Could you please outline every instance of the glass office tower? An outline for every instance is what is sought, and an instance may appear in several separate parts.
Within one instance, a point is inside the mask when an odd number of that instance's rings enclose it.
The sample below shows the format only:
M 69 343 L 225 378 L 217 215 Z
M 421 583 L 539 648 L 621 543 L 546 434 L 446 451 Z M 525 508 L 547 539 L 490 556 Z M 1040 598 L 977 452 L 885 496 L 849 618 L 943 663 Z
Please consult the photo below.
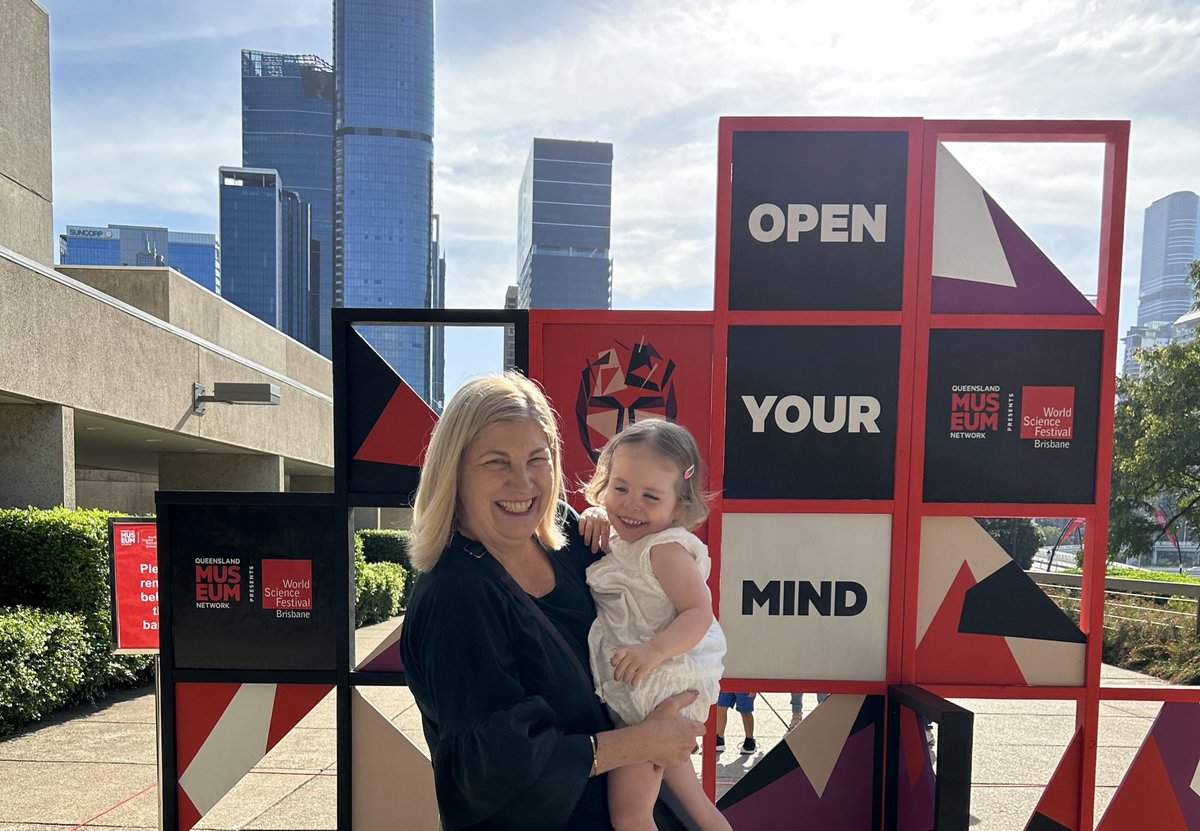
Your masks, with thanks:
M 316 308 L 309 310 L 307 317 L 316 321 L 315 333 L 303 341 L 330 358 L 330 311 L 333 301 L 333 113 L 334 75 L 332 66 L 316 55 L 283 54 L 245 50 L 241 52 L 242 88 L 242 163 L 245 168 L 275 169 L 286 186 L 311 206 L 311 235 L 314 251 L 308 277 L 316 297 Z
M 313 323 L 317 322 L 312 304 L 317 298 L 310 289 L 312 259 L 310 250 L 311 236 L 311 206 L 296 192 L 290 189 L 280 191 L 280 226 L 279 230 L 281 298 L 280 321 L 279 328 L 294 339 L 313 347 Z
M 334 0 L 334 304 L 347 307 L 426 308 L 433 306 L 431 241 L 433 137 L 434 18 L 432 0 Z M 427 401 L 432 401 L 430 336 L 425 328 L 373 327 L 364 335 L 405 381 Z
M 220 246 L 214 234 L 169 231 L 166 227 L 134 226 L 110 224 L 106 227 L 68 225 L 66 232 L 59 237 L 59 263 L 65 265 L 159 266 L 169 266 L 210 291 L 220 294 Z
M 518 308 L 585 309 L 611 309 L 612 262 L 610 256 L 612 149 L 611 143 L 556 140 L 535 137 L 520 187 L 518 211 Z
M 1157 323 L 1172 323 L 1191 309 L 1194 296 L 1188 278 L 1190 263 L 1200 257 L 1200 198 L 1194 192 L 1177 192 L 1154 201 L 1145 211 L 1137 322 L 1141 326 Z
M 244 310 L 271 326 L 281 328 L 282 286 L 282 252 L 280 242 L 281 210 L 281 192 L 278 173 L 273 170 L 221 167 L 219 171 L 219 188 L 220 232 L 223 244 L 223 296 Z

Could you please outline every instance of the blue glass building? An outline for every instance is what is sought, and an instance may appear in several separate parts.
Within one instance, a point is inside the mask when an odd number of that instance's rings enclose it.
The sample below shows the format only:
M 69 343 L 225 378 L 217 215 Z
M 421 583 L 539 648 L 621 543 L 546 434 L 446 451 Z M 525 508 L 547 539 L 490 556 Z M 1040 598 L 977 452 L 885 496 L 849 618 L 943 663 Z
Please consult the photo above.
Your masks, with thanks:
M 431 234 L 432 194 L 434 71 L 434 21 L 432 0 L 334 0 L 334 305 L 353 307 L 430 308 L 434 303 Z M 433 399 L 431 337 L 425 328 L 373 327 L 363 334 L 405 381 L 427 401 Z
M 521 183 L 518 206 L 518 308 L 611 309 L 612 262 L 610 255 L 611 219 L 612 144 L 535 138 Z
M 270 169 L 277 171 L 283 184 L 311 206 L 312 263 L 307 278 L 315 295 L 315 308 L 310 310 L 305 328 L 315 333 L 302 340 L 330 358 L 330 311 L 333 301 L 333 115 L 334 75 L 332 66 L 317 56 L 242 50 L 241 55 L 242 89 L 242 163 L 245 168 Z
M 59 236 L 59 262 L 64 265 L 169 266 L 211 291 L 221 293 L 220 245 L 214 234 L 169 231 L 166 227 L 137 226 L 110 224 L 106 227 L 68 225 L 65 233 Z
M 268 324 L 303 343 L 310 336 L 312 320 L 310 282 L 310 209 L 297 193 L 284 188 L 280 177 L 275 170 L 221 167 L 219 173 L 220 229 L 223 242 L 223 297 Z
M 1200 257 L 1200 196 L 1191 191 L 1171 193 L 1155 201 L 1145 210 L 1141 263 L 1137 325 L 1169 324 L 1191 310 L 1194 293 L 1188 279 L 1190 263 Z

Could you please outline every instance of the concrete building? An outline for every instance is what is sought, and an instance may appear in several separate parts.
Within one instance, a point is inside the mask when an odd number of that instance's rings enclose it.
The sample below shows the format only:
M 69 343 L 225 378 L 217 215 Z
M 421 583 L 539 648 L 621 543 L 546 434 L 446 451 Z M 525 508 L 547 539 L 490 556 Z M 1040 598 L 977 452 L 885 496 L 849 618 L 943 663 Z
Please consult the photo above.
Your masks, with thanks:
M 0 289 L 0 437 L 0 506 L 84 506 L 134 512 L 151 511 L 153 489 L 332 490 L 333 418 L 331 365 L 326 359 L 168 268 L 53 267 L 47 14 L 31 0 L 0 0 L 0 41 L 9 57 L 0 73 L 5 92 L 0 101 Z M 270 383 L 279 388 L 279 404 L 270 408 L 209 404 L 203 416 L 194 411 L 195 385 L 212 390 L 214 382 Z
M 520 187 L 518 207 L 518 308 L 610 309 L 612 305 L 611 215 L 612 145 L 607 143 L 534 138 Z
M 59 262 L 63 265 L 78 265 L 169 266 L 200 285 L 217 294 L 221 293 L 220 270 L 220 245 L 215 234 L 172 231 L 164 227 L 137 226 L 110 224 L 105 227 L 68 225 L 65 233 L 59 235 Z

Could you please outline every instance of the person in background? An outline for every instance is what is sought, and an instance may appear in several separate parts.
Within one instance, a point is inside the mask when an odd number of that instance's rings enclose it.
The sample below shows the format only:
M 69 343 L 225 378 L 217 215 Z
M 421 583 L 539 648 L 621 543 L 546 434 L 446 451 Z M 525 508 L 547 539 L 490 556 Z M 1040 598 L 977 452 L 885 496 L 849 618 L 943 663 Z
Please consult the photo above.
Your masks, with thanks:
M 741 693 L 721 692 L 717 700 L 716 729 L 716 749 L 719 753 L 725 749 L 725 734 L 729 709 L 734 707 L 741 716 L 745 737 L 739 752 L 743 755 L 750 755 L 757 751 L 757 744 L 754 735 L 754 701 L 757 693 Z

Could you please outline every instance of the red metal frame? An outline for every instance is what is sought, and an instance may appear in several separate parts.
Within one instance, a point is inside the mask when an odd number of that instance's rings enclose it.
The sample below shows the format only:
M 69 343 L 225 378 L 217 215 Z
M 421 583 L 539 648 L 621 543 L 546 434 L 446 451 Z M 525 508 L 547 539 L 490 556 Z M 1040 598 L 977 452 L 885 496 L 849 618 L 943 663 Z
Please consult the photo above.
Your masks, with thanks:
M 1110 489 L 1113 416 L 1122 241 L 1128 161 L 1129 123 L 1110 121 L 930 121 L 907 118 L 768 118 L 721 118 L 719 128 L 713 312 L 625 312 L 599 320 L 594 312 L 534 311 L 529 314 L 530 372 L 535 379 L 543 374 L 543 326 L 547 324 L 632 323 L 701 323 L 713 326 L 713 345 L 709 487 L 719 495 L 723 486 L 729 326 L 900 326 L 897 443 L 893 499 L 885 500 L 717 499 L 707 524 L 713 567 L 710 582 L 715 610 L 720 610 L 721 538 L 724 513 L 889 514 L 893 522 L 885 681 L 877 682 L 729 678 L 722 684 L 725 690 L 747 692 L 821 691 L 884 695 L 891 684 L 914 684 L 921 524 L 926 517 L 1085 517 L 1087 524 L 1080 628 L 1087 634 L 1084 684 L 1070 687 L 949 684 L 925 686 L 941 697 L 1075 701 L 1083 754 L 1078 791 L 1081 831 L 1092 828 L 1100 701 L 1200 701 L 1200 689 L 1188 687 L 1105 687 L 1100 683 L 1105 561 Z M 733 134 L 748 131 L 903 131 L 909 136 L 905 245 L 900 311 L 730 311 L 729 306 Z M 923 496 L 927 382 L 931 331 L 935 329 L 1100 331 L 1103 351 L 1094 502 L 1081 504 L 924 503 Z M 931 314 L 934 202 L 937 147 L 942 142 L 1099 143 L 1104 148 L 1097 315 Z M 701 780 L 710 797 L 716 791 L 713 729 L 706 737 Z

